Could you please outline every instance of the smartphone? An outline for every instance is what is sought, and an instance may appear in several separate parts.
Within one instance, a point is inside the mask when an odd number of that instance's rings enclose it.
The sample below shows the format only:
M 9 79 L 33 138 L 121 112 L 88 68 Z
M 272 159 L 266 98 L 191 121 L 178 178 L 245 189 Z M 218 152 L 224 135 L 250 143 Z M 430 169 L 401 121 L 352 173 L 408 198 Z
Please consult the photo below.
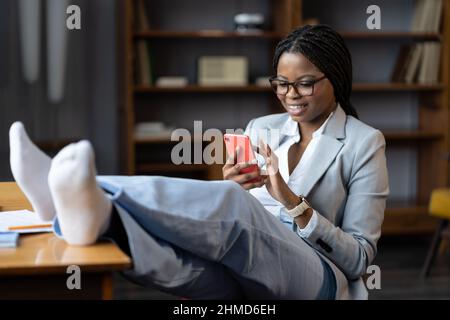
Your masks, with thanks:
M 225 134 L 224 139 L 228 155 L 230 156 L 236 153 L 236 147 L 240 147 L 240 151 L 237 157 L 237 163 L 240 163 L 252 161 L 256 161 L 255 153 L 254 152 L 250 139 L 247 135 L 235 134 Z M 240 174 L 250 173 L 258 170 L 258 166 L 259 165 L 255 164 L 240 170 Z M 247 181 L 249 182 L 259 182 L 259 177 L 254 179 Z

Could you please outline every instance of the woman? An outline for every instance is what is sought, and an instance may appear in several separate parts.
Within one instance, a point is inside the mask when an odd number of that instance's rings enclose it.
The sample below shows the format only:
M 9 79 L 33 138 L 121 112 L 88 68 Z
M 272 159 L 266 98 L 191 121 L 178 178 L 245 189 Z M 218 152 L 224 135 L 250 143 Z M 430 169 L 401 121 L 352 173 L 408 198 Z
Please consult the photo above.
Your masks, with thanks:
M 384 138 L 380 132 L 360 122 L 350 102 L 352 68 L 350 55 L 341 37 L 328 26 L 319 25 L 299 27 L 278 44 L 274 59 L 275 76 L 271 78 L 271 84 L 287 113 L 268 116 L 252 120 L 246 129 L 255 145 L 262 139 L 261 149 L 266 161 L 267 176 L 258 172 L 243 175 L 238 172 L 248 164 L 234 164 L 230 160 L 223 168 L 225 181 L 201 181 L 160 177 L 96 177 L 93 152 L 90 144 L 84 141 L 65 147 L 51 162 L 29 141 L 21 124 L 13 124 L 10 131 L 11 165 L 15 179 L 39 214 L 58 212 L 54 230 L 72 245 L 89 245 L 101 236 L 111 238 L 133 258 L 133 269 L 125 272 L 129 278 L 144 285 L 153 285 L 161 290 L 191 298 L 361 299 L 368 296 L 361 277 L 375 257 L 388 191 Z M 42 188 L 46 183 L 42 177 L 48 175 L 48 188 Z M 268 133 L 279 139 L 266 139 Z M 258 182 L 248 182 L 256 178 Z
M 276 75 L 270 79 L 271 85 L 287 113 L 263 117 L 250 122 L 246 131 L 254 143 L 276 129 L 281 130 L 277 148 L 272 152 L 270 146 L 265 151 L 273 156 L 268 158 L 279 167 L 275 174 L 260 178 L 260 183 L 246 183 L 250 179 L 259 178 L 259 172 L 242 176 L 238 173 L 242 166 L 230 164 L 224 166 L 224 177 L 238 182 L 261 202 L 267 210 L 293 229 L 317 251 L 333 270 L 335 275 L 343 281 L 342 272 L 349 281 L 350 289 L 358 291 L 350 295 L 364 298 L 365 290 L 359 279 L 376 255 L 376 245 L 380 235 L 388 189 L 388 181 L 385 157 L 385 142 L 382 134 L 357 120 L 357 114 L 350 102 L 352 83 L 352 71 L 351 56 L 341 36 L 329 27 L 324 25 L 299 27 L 277 45 L 273 65 Z M 303 196 L 312 206 L 293 219 L 287 213 L 302 202 Z

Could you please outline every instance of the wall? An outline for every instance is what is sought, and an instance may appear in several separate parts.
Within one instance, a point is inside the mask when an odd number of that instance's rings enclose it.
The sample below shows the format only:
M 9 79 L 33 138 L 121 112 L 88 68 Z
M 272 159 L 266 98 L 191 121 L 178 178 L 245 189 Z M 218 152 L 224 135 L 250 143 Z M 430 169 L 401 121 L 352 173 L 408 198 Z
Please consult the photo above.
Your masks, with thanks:
M 18 120 L 23 121 L 33 141 L 42 141 L 78 138 L 89 139 L 94 145 L 99 174 L 115 174 L 118 169 L 117 117 L 116 52 L 116 32 L 117 0 L 78 0 L 69 2 L 80 6 L 82 13 L 82 30 L 69 32 L 65 95 L 61 102 L 54 104 L 48 101 L 46 83 L 47 73 L 45 23 L 45 11 L 42 7 L 40 76 L 37 82 L 28 85 L 23 79 L 19 44 L 18 3 L 14 0 L 1 0 L 0 5 L 0 177 L 3 181 L 12 179 L 9 167 L 9 145 L 8 132 L 10 124 Z

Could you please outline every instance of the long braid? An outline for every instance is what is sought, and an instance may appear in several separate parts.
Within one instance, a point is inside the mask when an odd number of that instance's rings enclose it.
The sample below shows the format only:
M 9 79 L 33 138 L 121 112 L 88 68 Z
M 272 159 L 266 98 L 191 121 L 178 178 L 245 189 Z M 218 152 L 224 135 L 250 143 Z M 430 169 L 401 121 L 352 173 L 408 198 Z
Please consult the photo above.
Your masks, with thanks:
M 344 110 L 346 114 L 358 118 L 357 113 L 350 101 L 350 97 L 352 89 L 352 62 L 351 55 L 342 37 L 329 26 L 320 24 L 312 26 L 308 25 L 297 28 L 290 33 L 282 40 L 277 45 L 273 61 L 273 69 L 277 72 L 278 63 L 281 55 L 285 52 L 297 53 L 301 53 L 326 75 L 333 86 L 336 99 Z

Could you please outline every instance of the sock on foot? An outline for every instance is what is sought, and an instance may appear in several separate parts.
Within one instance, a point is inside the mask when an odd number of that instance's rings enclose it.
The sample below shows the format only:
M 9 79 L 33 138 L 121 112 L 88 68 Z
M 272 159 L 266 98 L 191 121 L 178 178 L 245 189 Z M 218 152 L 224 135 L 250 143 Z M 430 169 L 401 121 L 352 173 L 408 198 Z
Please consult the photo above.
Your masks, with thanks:
M 87 141 L 81 141 L 63 148 L 52 161 L 48 179 L 50 189 L 57 213 L 58 219 L 64 239 L 71 245 L 86 245 L 93 244 L 107 229 L 111 215 L 112 205 L 111 201 L 97 184 L 94 154 L 91 144 Z
M 10 128 L 9 134 L 10 146 L 10 165 L 13 176 L 16 182 L 31 204 L 33 209 L 42 220 L 52 220 L 55 215 L 55 209 L 48 184 L 48 175 L 51 164 L 51 158 L 35 146 L 28 136 L 22 123 L 20 122 L 14 122 Z

